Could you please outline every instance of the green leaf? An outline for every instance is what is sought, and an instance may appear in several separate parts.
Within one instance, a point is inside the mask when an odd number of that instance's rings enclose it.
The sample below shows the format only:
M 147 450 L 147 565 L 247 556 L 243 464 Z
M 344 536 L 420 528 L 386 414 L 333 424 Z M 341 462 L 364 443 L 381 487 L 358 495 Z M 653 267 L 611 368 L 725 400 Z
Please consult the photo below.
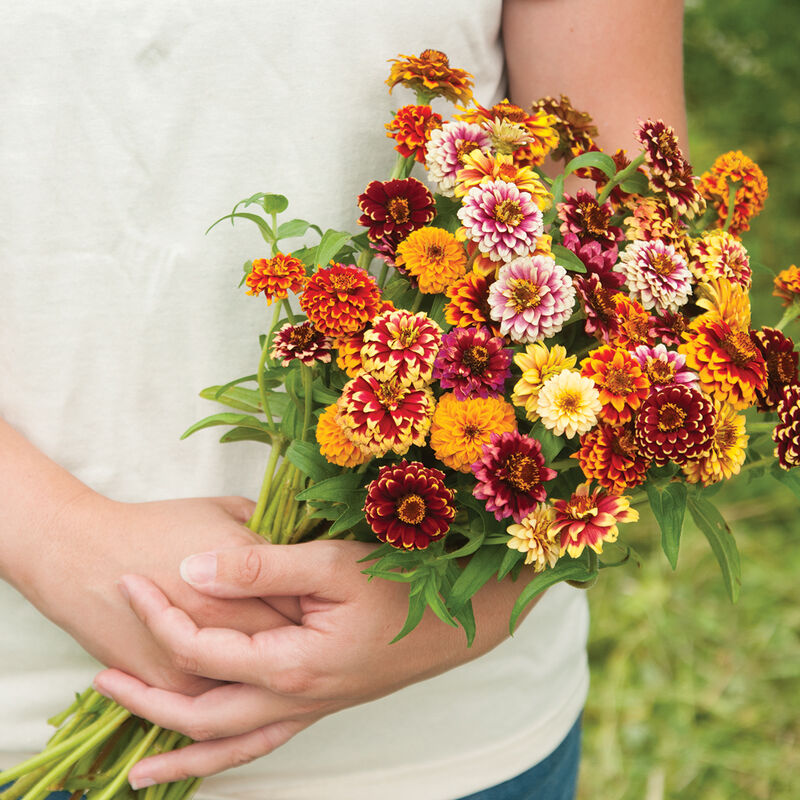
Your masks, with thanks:
M 423 617 L 427 603 L 422 593 L 410 594 L 409 595 L 409 611 L 404 625 L 400 632 L 391 640 L 390 645 L 405 637 L 409 633 L 419 624 Z
M 636 172 L 626 179 L 620 186 L 623 192 L 631 194 L 638 194 L 643 195 L 647 193 L 649 189 L 649 183 L 647 178 L 642 172 Z
M 297 494 L 296 499 L 302 501 L 324 500 L 347 504 L 351 498 L 358 497 L 359 491 L 363 491 L 364 476 L 360 474 L 349 472 L 318 482 Z
M 228 413 L 221 413 L 209 416 L 192 425 L 180 438 L 183 439 L 196 432 L 203 429 L 215 426 L 226 425 L 242 427 L 263 432 L 270 433 L 271 429 L 267 423 L 251 415 Z
M 397 275 L 390 280 L 384 289 L 383 294 L 384 298 L 391 301 L 398 307 L 405 307 L 410 305 L 413 301 L 415 294 L 413 290 L 406 279 Z
M 581 259 L 570 250 L 562 245 L 558 244 L 553 244 L 551 248 L 555 261 L 566 269 L 580 273 L 586 273 L 586 268 Z
M 217 399 L 229 388 L 247 382 L 257 382 L 257 374 L 253 374 L 236 379 L 220 386 L 216 386 L 217 394 L 213 399 Z
M 286 413 L 288 408 L 293 405 L 288 395 L 284 392 L 274 391 L 271 390 L 266 392 L 267 401 L 270 412 L 274 417 L 283 417 Z
M 323 385 L 318 379 L 312 386 L 312 397 L 315 402 L 326 406 L 336 402 L 341 397 L 341 392 L 333 390 Z
M 223 387 L 215 386 L 202 389 L 199 395 L 204 398 L 215 401 L 233 408 L 245 411 L 261 411 L 260 394 L 257 390 L 247 389 L 240 386 L 233 386 L 221 391 Z
M 496 546 L 485 546 L 477 551 L 470 559 L 453 585 L 449 600 L 451 608 L 456 609 L 462 606 L 476 594 L 497 571 L 501 563 L 505 551 Z
M 465 557 L 472 554 L 482 546 L 485 538 L 485 532 L 482 530 L 475 532 L 471 530 L 463 530 L 457 531 L 468 539 L 467 543 L 458 548 L 457 550 L 446 553 L 442 558 L 451 560 Z
M 507 552 L 505 554 L 498 570 L 497 577 L 498 581 L 503 579 L 517 564 L 523 557 L 523 555 L 520 551 L 510 548 L 506 545 Z
M 545 227 L 551 224 L 555 219 L 557 212 L 557 204 L 563 201 L 564 187 L 564 175 L 558 175 L 554 180 L 550 189 L 553 198 L 552 205 L 543 215 L 543 223 Z
M 428 313 L 429 318 L 438 324 L 442 329 L 446 330 L 450 327 L 445 320 L 445 307 L 447 306 L 448 300 L 445 294 L 435 294 L 430 310 Z
M 311 227 L 311 223 L 301 219 L 295 219 L 281 224 L 277 230 L 277 238 L 278 240 L 303 236 Z
M 530 602 L 538 595 L 546 589 L 555 584 L 566 580 L 587 581 L 595 577 L 598 572 L 589 570 L 586 561 L 579 559 L 561 558 L 553 568 L 548 568 L 530 581 L 519 596 L 512 610 L 509 626 L 510 633 L 513 635 L 518 619 Z
M 791 470 L 784 470 L 776 461 L 772 466 L 770 473 L 774 479 L 783 484 L 800 499 L 800 471 L 795 469 Z
M 568 175 L 582 168 L 596 168 L 605 173 L 608 178 L 613 178 L 617 172 L 617 168 L 615 163 L 611 157 L 599 151 L 590 151 L 577 156 L 568 162 L 564 169 L 564 176 Z
M 426 601 L 428 605 L 440 620 L 453 627 L 459 627 L 443 602 L 439 594 L 439 584 L 436 573 L 431 573 L 425 584 L 424 595 Z
M 704 534 L 708 540 L 721 568 L 725 585 L 732 602 L 736 602 L 741 586 L 741 569 L 739 553 L 735 540 L 727 524 L 716 507 L 696 492 L 688 497 L 688 507 L 695 522 Z
M 280 428 L 282 433 L 291 440 L 302 438 L 302 434 L 303 416 L 294 402 L 288 401 L 281 417 Z
M 768 266 L 760 262 L 750 259 L 749 263 L 753 271 L 758 271 L 767 274 L 773 278 L 777 275 L 774 270 Z
M 320 242 L 316 249 L 314 262 L 323 267 L 327 265 L 340 250 L 346 242 L 350 241 L 350 233 L 328 229 L 324 233 Z
M 687 501 L 687 488 L 685 484 L 680 482 L 666 484 L 663 488 L 651 483 L 646 484 L 646 489 L 651 508 L 661 530 L 662 536 L 662 548 L 673 570 L 677 567 L 680 540 Z
M 317 483 L 335 475 L 338 471 L 337 467 L 326 460 L 322 455 L 316 442 L 293 440 L 286 451 L 285 457 L 313 481 Z
M 236 427 L 222 435 L 219 440 L 222 443 L 227 443 L 243 441 L 254 441 L 268 444 L 272 444 L 272 439 L 271 435 L 260 431 L 242 427 Z
M 348 531 L 360 522 L 364 520 L 363 503 L 357 507 L 348 507 L 333 523 L 328 532 L 331 536 L 335 534 Z M 366 493 L 364 493 L 364 498 L 366 497 Z
M 538 421 L 531 430 L 531 436 L 541 443 L 542 454 L 547 462 L 551 461 L 556 458 L 565 446 L 565 442 L 562 437 L 557 436 Z
M 270 226 L 264 219 L 256 215 L 244 212 L 236 212 L 222 217 L 213 223 L 205 232 L 207 234 L 219 223 L 227 219 L 231 219 L 232 223 L 237 219 L 245 219 L 250 221 L 257 225 L 263 237 L 267 243 L 272 244 L 275 240 Z
M 278 194 L 264 194 L 261 198 L 261 204 L 267 214 L 278 214 L 282 213 L 288 208 L 289 202 L 285 196 Z

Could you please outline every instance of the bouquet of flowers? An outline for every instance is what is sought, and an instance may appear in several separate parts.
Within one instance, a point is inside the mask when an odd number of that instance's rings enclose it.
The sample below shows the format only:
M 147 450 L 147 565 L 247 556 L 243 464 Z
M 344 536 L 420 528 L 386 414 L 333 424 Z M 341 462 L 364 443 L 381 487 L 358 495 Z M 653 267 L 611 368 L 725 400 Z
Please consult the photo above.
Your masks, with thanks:
M 751 330 L 748 292 L 755 267 L 740 239 L 768 193 L 761 169 L 741 152 L 726 153 L 697 178 L 669 126 L 658 120 L 641 121 L 636 132 L 641 153 L 603 153 L 590 116 L 573 108 L 567 98 L 543 98 L 526 110 L 506 101 L 487 108 L 473 102 L 471 76 L 436 50 L 392 60 L 388 85 L 410 87 L 417 101 L 399 109 L 385 128 L 399 154 L 391 177 L 371 182 L 357 199 L 362 233 L 325 230 L 299 218 L 278 222 L 289 203 L 282 195 L 259 193 L 240 202 L 222 219 L 255 223 L 270 253 L 246 264 L 242 284 L 272 307 L 271 325 L 260 339 L 260 359 L 254 373 L 200 392 L 230 409 L 198 421 L 184 435 L 223 425 L 222 442 L 259 441 L 270 446 L 263 482 L 249 528 L 275 544 L 341 536 L 376 543 L 364 569 L 366 576 L 408 583 L 409 616 L 397 639 L 413 630 L 428 607 L 447 625 L 462 626 L 468 645 L 476 634 L 471 599 L 489 580 L 517 579 L 522 585 L 509 628 L 537 595 L 560 580 L 589 587 L 602 569 L 639 558 L 619 537 L 619 525 L 638 520 L 637 505 L 649 503 L 661 528 L 663 551 L 675 568 L 686 509 L 710 543 L 733 601 L 742 582 L 735 540 L 711 498 L 714 486 L 736 474 L 768 472 L 800 494 L 800 386 L 796 346 L 782 329 L 800 313 L 800 272 L 795 265 L 775 277 L 776 291 L 788 308 L 777 326 Z M 151 800 L 187 798 L 196 780 L 133 792 L 124 781 L 132 765 L 147 754 L 179 747 L 188 739 L 147 723 L 89 689 L 52 722 L 58 729 L 43 753 L 0 775 L 0 784 L 15 781 L 0 799 L 40 800 L 57 787 L 96 800 L 135 796 Z M 437 96 L 458 104 L 447 122 L 429 104 Z M 551 178 L 540 169 L 547 158 L 564 167 Z M 584 188 L 564 193 L 569 175 L 582 179 Z M 763 415 L 759 422 L 742 413 L 752 407 Z M 424 181 L 410 175 L 418 164 Z

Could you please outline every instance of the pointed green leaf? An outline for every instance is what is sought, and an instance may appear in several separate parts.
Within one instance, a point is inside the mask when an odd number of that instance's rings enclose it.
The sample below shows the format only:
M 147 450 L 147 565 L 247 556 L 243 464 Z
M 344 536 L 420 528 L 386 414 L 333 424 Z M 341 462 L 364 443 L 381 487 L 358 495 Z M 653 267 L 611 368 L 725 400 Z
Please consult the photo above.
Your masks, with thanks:
M 323 267 L 327 266 L 331 260 L 350 239 L 350 233 L 328 229 L 324 233 L 320 242 L 316 249 L 315 258 L 315 263 Z
M 205 399 L 213 400 L 229 407 L 245 411 L 253 411 L 257 412 L 261 411 L 260 396 L 258 390 L 247 389 L 240 386 L 232 386 L 220 392 L 221 387 L 213 386 L 202 390 L 199 395 Z
M 222 413 L 209 416 L 192 425 L 181 437 L 181 440 L 200 430 L 210 427 L 224 425 L 237 426 L 270 433 L 271 429 L 267 423 L 255 417 L 250 415 L 230 413 Z
M 687 485 L 681 482 L 670 483 L 663 487 L 650 483 L 646 484 L 646 489 L 650 505 L 654 516 L 659 525 L 662 535 L 662 548 L 673 570 L 677 568 L 680 541 L 687 500 Z
M 523 554 L 519 551 L 509 548 L 506 544 L 507 551 L 504 556 L 497 573 L 497 579 L 501 580 L 523 559 Z
M 647 193 L 649 189 L 649 183 L 647 178 L 642 172 L 636 172 L 621 183 L 620 187 L 624 193 L 637 194 L 643 195 Z
M 459 531 L 468 539 L 467 543 L 463 545 L 456 550 L 445 554 L 442 558 L 450 560 L 466 557 L 479 549 L 482 545 L 486 534 L 482 530 L 478 532 L 474 532 L 470 530 Z
M 335 475 L 339 471 L 338 467 L 327 461 L 320 451 L 319 445 L 315 442 L 295 440 L 290 443 L 286 452 L 285 457 L 313 481 L 317 483 Z
M 424 594 L 425 599 L 428 605 L 440 620 L 453 627 L 458 627 L 457 623 L 447 609 L 439 594 L 438 581 L 436 577 L 436 573 L 432 573 L 425 585 Z
M 505 554 L 505 548 L 484 546 L 473 555 L 454 584 L 449 599 L 449 603 L 452 609 L 457 609 L 463 605 L 476 594 L 497 571 Z
M 409 594 L 409 611 L 404 626 L 394 639 L 389 643 L 393 644 L 403 638 L 415 628 L 419 624 L 423 617 L 427 604 L 425 599 L 422 593 Z
M 716 507 L 698 493 L 688 496 L 688 507 L 695 522 L 708 540 L 721 568 L 725 585 L 732 602 L 736 602 L 741 586 L 741 569 L 739 553 L 732 532 Z
M 551 207 L 543 214 L 543 223 L 546 227 L 554 221 L 557 213 L 557 205 L 563 201 L 564 187 L 564 175 L 558 175 L 554 180 L 550 189 L 553 198 Z
M 363 504 L 354 503 L 352 507 L 347 508 L 334 522 L 331 526 L 328 533 L 332 536 L 336 534 L 348 531 L 360 522 L 364 520 Z
M 219 440 L 222 443 L 227 443 L 243 441 L 251 441 L 260 442 L 268 444 L 272 444 L 272 439 L 271 435 L 260 431 L 242 427 L 236 427 L 222 435 Z
M 617 171 L 616 164 L 610 156 L 598 151 L 590 151 L 577 156 L 569 161 L 564 168 L 564 176 L 568 175 L 582 168 L 596 168 L 605 173 L 607 177 L 612 178 L 616 175 Z
M 296 496 L 296 500 L 307 501 L 324 500 L 347 504 L 351 498 L 358 496 L 359 491 L 363 491 L 364 476 L 353 472 L 348 472 L 319 482 L 303 490 Z
M 797 469 L 789 470 L 784 470 L 776 461 L 772 466 L 771 473 L 772 477 L 784 485 L 800 499 L 800 473 Z
M 271 229 L 268 223 L 262 218 L 256 215 L 244 212 L 236 212 L 222 217 L 216 221 L 206 230 L 206 234 L 210 232 L 217 224 L 227 219 L 231 219 L 233 225 L 235 219 L 246 219 L 256 224 L 266 242 L 270 244 L 274 243 L 274 237 Z
M 562 450 L 567 442 L 561 437 L 556 435 L 542 424 L 540 420 L 532 427 L 531 436 L 537 440 L 541 446 L 542 454 L 547 462 L 554 460 Z
M 282 223 L 277 230 L 277 238 L 278 240 L 303 236 L 310 228 L 311 224 L 305 220 L 299 219 L 295 219 Z
M 555 261 L 560 265 L 566 269 L 575 272 L 582 273 L 586 273 L 586 267 L 580 258 L 567 248 L 559 244 L 554 244 L 551 248 Z

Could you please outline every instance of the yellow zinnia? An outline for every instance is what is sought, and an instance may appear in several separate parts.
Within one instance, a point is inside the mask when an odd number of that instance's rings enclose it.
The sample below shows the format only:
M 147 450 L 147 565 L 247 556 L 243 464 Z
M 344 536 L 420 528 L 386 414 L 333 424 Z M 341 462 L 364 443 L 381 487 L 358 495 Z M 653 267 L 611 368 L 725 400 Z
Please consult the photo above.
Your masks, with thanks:
M 534 421 L 538 419 L 537 404 L 540 390 L 546 380 L 566 369 L 572 369 L 576 364 L 576 355 L 568 356 L 565 348 L 561 345 L 554 345 L 551 349 L 542 343 L 537 343 L 528 344 L 525 351 L 516 354 L 514 358 L 515 363 L 522 371 L 522 378 L 515 384 L 511 399 L 513 404 L 525 408 L 528 419 Z

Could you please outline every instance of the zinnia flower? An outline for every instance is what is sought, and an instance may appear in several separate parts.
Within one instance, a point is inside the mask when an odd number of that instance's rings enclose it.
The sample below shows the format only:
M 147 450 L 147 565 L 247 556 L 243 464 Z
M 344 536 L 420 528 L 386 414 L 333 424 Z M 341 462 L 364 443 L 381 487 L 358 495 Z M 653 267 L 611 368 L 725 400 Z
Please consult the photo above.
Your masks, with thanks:
M 782 398 L 778 405 L 777 410 L 779 421 L 771 436 L 776 444 L 774 454 L 782 468 L 787 470 L 793 467 L 800 467 L 800 386 L 792 385 L 784 388 Z
M 572 105 L 569 98 L 562 94 L 558 101 L 549 96 L 540 99 L 533 103 L 532 108 L 555 117 L 553 126 L 559 137 L 559 144 L 550 155 L 555 160 L 563 159 L 568 160 L 574 155 L 591 150 L 594 146 L 594 139 L 598 134 L 598 130 L 588 113 L 577 111 Z
M 657 330 L 658 321 L 656 317 L 648 313 L 638 301 L 620 292 L 613 296 L 615 324 L 609 331 L 609 340 L 611 344 L 624 349 L 632 349 L 640 345 L 653 345 L 659 337 Z
M 408 462 L 404 459 L 398 463 L 381 466 L 377 478 L 368 485 L 364 509 L 366 521 L 379 540 L 406 550 L 425 549 L 433 542 L 445 536 L 455 515 L 454 493 L 444 485 L 445 475 L 438 469 L 426 467 L 418 462 Z
M 489 152 L 491 145 L 489 135 L 480 126 L 457 121 L 446 122 L 440 129 L 431 132 L 430 140 L 426 146 L 425 163 L 431 179 L 435 182 L 440 193 L 453 198 L 457 175 L 464 163 L 465 157 L 474 151 Z
M 598 204 L 597 199 L 585 190 L 579 190 L 575 197 L 565 195 L 563 202 L 557 205 L 558 217 L 561 221 L 560 229 L 563 236 L 564 246 L 576 252 L 580 246 L 590 242 L 597 242 L 604 251 L 613 249 L 615 258 L 617 245 L 622 237 L 621 227 L 610 225 L 614 210 L 610 203 Z
M 453 103 L 457 101 L 467 104 L 472 101 L 472 77 L 466 70 L 451 67 L 447 56 L 443 52 L 427 48 L 418 56 L 400 54 L 399 58 L 391 60 L 390 75 L 386 82 L 391 90 L 399 83 L 422 95 L 427 100 L 440 95 Z
M 353 442 L 374 455 L 382 456 L 391 450 L 399 455 L 405 454 L 411 445 L 422 445 L 427 437 L 434 408 L 434 397 L 429 387 L 417 388 L 403 385 L 396 377 L 381 381 L 367 373 L 363 373 L 346 384 L 338 401 L 339 423 Z
M 430 434 L 430 446 L 438 460 L 454 470 L 469 473 L 472 464 L 480 458 L 484 445 L 490 444 L 492 435 L 515 431 L 517 426 L 513 407 L 500 397 L 457 399 L 453 393 L 445 393 L 439 400 L 434 413 Z
M 363 368 L 379 380 L 385 381 L 394 375 L 401 383 L 410 386 L 417 386 L 430 383 L 433 362 L 441 342 L 442 329 L 423 312 L 415 314 L 402 308 L 383 313 L 373 320 L 372 328 L 364 334 L 364 345 L 360 353 Z
M 691 249 L 692 259 L 689 263 L 690 269 L 699 280 L 704 281 L 721 278 L 737 283 L 746 289 L 750 289 L 751 279 L 751 272 L 748 253 L 740 241 L 726 231 L 715 230 L 706 232 L 700 239 L 694 241 Z
M 626 227 L 626 238 L 631 241 L 636 240 L 654 241 L 659 240 L 672 245 L 679 251 L 683 253 L 687 235 L 685 226 L 683 222 L 674 218 L 671 209 L 668 204 L 655 197 L 638 197 L 632 208 L 632 215 L 624 219 Z
M 581 436 L 580 449 L 572 456 L 577 459 L 586 478 L 595 481 L 614 494 L 620 494 L 626 490 L 644 483 L 652 459 L 641 454 L 636 443 L 632 426 L 614 426 L 601 424 Z
M 639 301 L 645 310 L 655 309 L 657 313 L 675 312 L 688 301 L 692 288 L 692 277 L 685 260 L 672 246 L 660 241 L 636 241 L 631 243 L 621 255 L 615 270 L 624 275 L 630 296 Z
M 490 445 L 484 445 L 481 457 L 471 465 L 477 483 L 472 492 L 476 498 L 486 500 L 486 511 L 494 513 L 497 521 L 510 516 L 518 523 L 539 503 L 545 499 L 546 493 L 543 483 L 556 477 L 555 471 L 544 466 L 540 442 L 514 431 L 502 434 L 492 434 Z
M 682 469 L 689 483 L 701 483 L 706 486 L 716 483 L 739 473 L 742 465 L 745 461 L 746 449 L 749 438 L 745 431 L 746 417 L 736 414 L 734 410 L 725 404 L 715 403 L 715 425 L 710 450 L 698 459 L 683 464 Z
M 734 328 L 715 312 L 709 312 L 697 318 L 684 336 L 687 340 L 679 346 L 679 352 L 685 355 L 687 366 L 698 374 L 701 387 L 706 393 L 736 409 L 743 409 L 755 403 L 757 391 L 763 391 L 767 385 L 767 368 L 763 357 L 751 339 L 748 331 Z
M 413 232 L 398 246 L 396 260 L 397 265 L 402 267 L 417 280 L 421 293 L 440 294 L 465 274 L 467 258 L 463 248 L 450 231 L 435 227 L 426 227 Z
M 650 381 L 652 388 L 679 383 L 699 389 L 698 376 L 685 366 L 685 355 L 668 350 L 664 344 L 659 343 L 654 347 L 642 345 L 636 347 L 633 354 Z
M 585 433 L 596 425 L 598 415 L 602 410 L 599 393 L 592 380 L 573 370 L 565 370 L 548 379 L 542 386 L 538 394 L 537 413 L 545 427 L 557 435 L 565 434 L 570 439 L 576 435 Z
M 479 250 L 487 255 L 494 261 L 507 261 L 517 256 L 526 255 L 535 249 L 537 239 L 543 234 L 542 213 L 528 192 L 521 192 L 515 184 L 497 180 L 484 183 L 474 187 L 469 191 L 457 213 L 464 227 L 467 238 L 477 243 Z
M 311 366 L 316 362 L 327 363 L 331 361 L 332 341 L 314 327 L 310 321 L 305 321 L 296 325 L 287 323 L 274 335 L 270 352 L 272 358 L 281 359 L 282 366 L 288 366 L 291 361 L 296 358 L 306 365 Z
M 442 117 L 431 109 L 429 105 L 407 105 L 398 110 L 391 123 L 386 124 L 387 136 L 396 141 L 395 149 L 406 158 L 413 157 L 418 163 L 423 163 L 425 159 L 425 149 L 433 130 L 440 128 L 442 124 Z
M 554 510 L 544 503 L 540 503 L 518 523 L 510 525 L 506 530 L 510 537 L 506 545 L 511 549 L 525 553 L 525 565 L 533 564 L 533 572 L 538 573 L 549 567 L 554 567 L 559 557 L 560 546 L 550 531 L 550 527 L 555 518 Z
M 750 220 L 762 210 L 767 194 L 767 178 L 757 164 L 740 151 L 732 151 L 717 157 L 711 168 L 700 177 L 699 190 L 706 199 L 717 211 L 716 227 L 723 227 L 729 213 L 729 196 L 731 183 L 739 183 L 733 200 L 734 209 L 729 231 L 734 237 L 750 229 Z
M 774 288 L 773 295 L 782 299 L 784 305 L 790 305 L 796 302 L 800 302 L 800 269 L 795 265 L 790 265 L 788 268 L 778 273 L 774 280 Z
M 493 337 L 489 331 L 484 328 L 457 328 L 450 333 L 443 335 L 441 346 L 433 366 L 433 376 L 444 389 L 452 389 L 459 401 L 474 396 L 483 397 L 502 395 L 505 381 L 510 376 L 511 350 L 504 347 L 504 340 L 499 337 Z
M 337 420 L 338 408 L 336 403 L 328 406 L 319 418 L 316 429 L 316 439 L 320 446 L 320 452 L 329 462 L 340 466 L 350 468 L 361 465 L 372 458 L 372 454 L 368 451 L 362 449 L 348 438 Z
M 445 308 L 445 319 L 448 324 L 460 327 L 468 327 L 476 325 L 491 325 L 490 310 L 488 302 L 489 282 L 486 277 L 472 271 L 449 286 L 445 292 L 450 301 Z
M 331 262 L 331 267 L 321 268 L 310 278 L 300 299 L 300 306 L 314 326 L 325 335 L 337 339 L 361 331 L 378 312 L 380 303 L 380 291 L 374 278 L 358 267 Z
M 552 377 L 575 366 L 577 359 L 575 355 L 567 355 L 566 349 L 561 345 L 555 345 L 549 349 L 544 343 L 527 344 L 525 351 L 516 353 L 513 360 L 523 373 L 520 380 L 515 384 L 511 398 L 513 405 L 524 406 L 528 420 L 535 421 L 538 417 L 537 407 L 539 393 L 544 383 Z
M 252 262 L 252 268 L 246 278 L 246 283 L 249 288 L 246 294 L 253 295 L 264 294 L 268 304 L 287 297 L 289 292 L 301 292 L 306 281 L 305 264 L 294 256 L 278 253 L 270 259 L 257 259 Z
M 587 546 L 598 553 L 602 553 L 603 542 L 615 542 L 618 537 L 618 522 L 636 522 L 639 518 L 638 511 L 630 507 L 630 501 L 627 497 L 610 495 L 601 489 L 590 490 L 588 482 L 579 485 L 569 500 L 554 500 L 555 519 L 550 528 L 560 540 L 560 555 L 568 552 L 571 557 L 577 558 Z
M 470 189 L 480 184 L 497 180 L 515 184 L 520 191 L 528 192 L 543 213 L 552 205 L 552 196 L 536 172 L 528 166 L 520 166 L 514 163 L 512 156 L 501 154 L 489 154 L 479 150 L 474 150 L 461 158 L 462 168 L 457 171 L 454 189 L 455 196 L 462 197 L 468 193 Z
M 798 355 L 793 341 L 779 330 L 769 327 L 765 327 L 760 330 L 750 332 L 751 339 L 763 357 L 767 368 L 767 386 L 755 389 L 759 411 L 774 411 L 782 397 L 784 387 L 800 383 L 798 376 Z
M 654 464 L 661 466 L 671 460 L 680 465 L 703 456 L 710 450 L 714 433 L 715 415 L 712 401 L 700 391 L 680 384 L 676 384 L 656 389 L 644 402 L 635 419 L 635 431 L 637 444 L 642 455 L 653 460 Z
M 616 303 L 617 288 L 606 286 L 597 274 L 590 273 L 586 275 L 576 275 L 573 279 L 573 283 L 581 300 L 586 318 L 584 328 L 586 333 L 594 336 L 602 342 L 610 341 L 612 331 L 616 330 L 618 323 L 615 307 Z M 650 315 L 646 315 L 649 323 Z
M 367 227 L 368 238 L 373 241 L 385 240 L 393 243 L 401 240 L 413 231 L 422 227 L 433 220 L 436 212 L 434 199 L 427 187 L 415 178 L 395 179 L 384 182 L 372 180 L 358 199 L 358 206 L 363 213 L 358 221 L 360 225 Z
M 636 359 L 626 350 L 609 345 L 603 345 L 589 353 L 581 363 L 581 374 L 592 379 L 598 387 L 602 409 L 598 417 L 603 421 L 615 425 L 627 423 L 650 393 L 650 382 Z
M 489 292 L 490 317 L 498 323 L 502 335 L 508 335 L 514 341 L 523 343 L 534 342 L 551 336 L 560 331 L 571 315 L 575 297 L 575 290 L 567 271 L 552 258 L 542 255 L 515 259 L 501 267 L 496 280 L 491 286 Z

